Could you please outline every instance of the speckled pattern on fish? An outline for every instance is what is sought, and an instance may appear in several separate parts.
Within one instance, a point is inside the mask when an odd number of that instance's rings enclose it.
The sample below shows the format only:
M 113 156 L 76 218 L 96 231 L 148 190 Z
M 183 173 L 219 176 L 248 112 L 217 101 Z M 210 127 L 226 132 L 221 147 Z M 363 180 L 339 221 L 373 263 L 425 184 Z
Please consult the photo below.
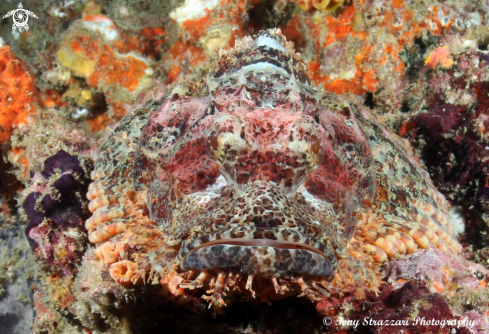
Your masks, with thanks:
M 88 194 L 92 216 L 86 223 L 90 241 L 97 245 L 97 257 L 108 266 L 113 279 L 126 287 L 149 282 L 166 285 L 176 295 L 202 288 L 209 303 L 222 305 L 235 292 L 265 301 L 299 292 L 312 300 L 354 285 L 360 298 L 366 289 L 376 291 L 380 281 L 379 264 L 402 254 L 413 253 L 419 248 L 435 248 L 457 254 L 461 249 L 448 216 L 447 203 L 412 156 L 409 145 L 388 129 L 378 117 L 348 98 L 320 91 L 309 82 L 305 64 L 278 30 L 270 30 L 236 42 L 234 49 L 221 52 L 215 68 L 200 86 L 183 82 L 175 85 L 172 94 L 129 113 L 113 131 L 99 151 Z

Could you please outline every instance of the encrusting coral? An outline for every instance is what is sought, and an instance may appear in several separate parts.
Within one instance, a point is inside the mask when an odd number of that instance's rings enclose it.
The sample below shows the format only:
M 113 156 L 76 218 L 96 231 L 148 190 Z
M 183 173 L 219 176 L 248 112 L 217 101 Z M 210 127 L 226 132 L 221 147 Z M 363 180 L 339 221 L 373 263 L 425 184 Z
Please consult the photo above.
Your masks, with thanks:
M 14 56 L 12 51 L 9 46 L 2 46 L 0 49 L 0 102 L 0 144 L 8 142 L 13 129 L 18 126 L 27 123 L 29 116 L 34 115 L 36 111 L 36 105 L 38 103 L 38 94 L 34 78 L 29 72 L 26 65 Z
M 90 87 L 104 94 L 106 102 L 111 108 L 116 120 L 121 118 L 126 113 L 122 103 L 134 102 L 136 96 L 151 85 L 153 73 L 150 61 L 142 56 L 142 47 L 137 39 L 129 37 L 108 18 L 102 15 L 89 15 L 74 23 L 73 28 L 66 34 L 56 55 L 61 65 L 69 69 L 73 76 L 84 78 Z M 92 126 L 97 130 L 104 127 L 107 120 L 92 121 Z M 92 94 L 88 91 L 85 95 Z M 103 113 L 99 118 L 104 117 Z
M 294 0 L 291 2 L 295 2 L 297 1 L 298 6 L 303 10 L 308 11 L 312 9 L 314 9 L 324 11 L 334 11 L 338 9 L 344 2 L 344 0 Z
M 88 211 L 85 193 L 88 186 L 88 176 L 87 172 L 91 169 L 90 162 L 83 158 L 71 155 L 61 150 L 44 161 L 44 167 L 40 173 L 35 173 L 32 177 L 32 186 L 23 191 L 22 198 L 22 207 L 29 222 L 26 231 L 26 235 L 38 261 L 50 267 L 49 271 L 62 275 L 73 275 L 86 249 L 86 234 L 83 230 L 83 223 L 87 216 Z
M 9 46 L 3 46 L 0 42 L 0 147 L 4 148 L 8 147 L 10 151 L 11 161 L 21 169 L 20 172 L 26 178 L 29 165 L 27 159 L 23 154 L 23 149 L 12 145 L 11 137 L 15 129 L 18 129 L 33 121 L 37 110 L 41 104 L 39 94 L 35 84 L 35 78 L 29 71 L 27 67 L 22 61 L 15 57 Z

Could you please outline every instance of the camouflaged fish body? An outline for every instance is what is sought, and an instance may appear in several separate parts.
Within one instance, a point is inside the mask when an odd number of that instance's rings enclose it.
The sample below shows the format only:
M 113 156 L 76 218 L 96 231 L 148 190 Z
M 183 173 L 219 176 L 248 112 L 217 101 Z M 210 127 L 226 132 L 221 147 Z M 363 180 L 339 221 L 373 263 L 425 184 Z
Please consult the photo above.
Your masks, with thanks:
M 111 276 L 124 286 L 150 281 L 167 285 L 173 293 L 202 288 L 209 291 L 203 298 L 224 305 L 222 297 L 231 288 L 263 299 L 299 287 L 310 299 L 353 284 L 375 290 L 379 279 L 377 263 L 423 248 L 437 247 L 448 252 L 461 252 L 447 213 L 446 201 L 414 159 L 408 146 L 367 110 L 343 97 L 318 91 L 308 80 L 306 66 L 278 29 L 260 33 L 255 39 L 245 38 L 229 51 L 222 51 L 215 70 L 209 76 L 200 93 L 157 100 L 127 115 L 100 149 L 88 195 L 92 216 L 86 223 L 91 242 L 97 245 L 96 255 L 109 266 Z

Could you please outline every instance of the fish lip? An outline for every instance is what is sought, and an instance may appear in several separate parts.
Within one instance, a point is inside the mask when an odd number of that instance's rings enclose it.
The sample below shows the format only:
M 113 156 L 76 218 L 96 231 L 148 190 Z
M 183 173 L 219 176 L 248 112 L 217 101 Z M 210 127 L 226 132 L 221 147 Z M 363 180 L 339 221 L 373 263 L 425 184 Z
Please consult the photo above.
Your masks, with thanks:
M 205 247 L 217 245 L 235 245 L 248 247 L 259 246 L 271 247 L 281 249 L 300 249 L 313 252 L 320 255 L 329 261 L 333 267 L 334 272 L 337 268 L 337 260 L 334 251 L 330 249 L 327 245 L 308 236 L 300 232 L 292 230 L 288 228 L 266 227 L 237 227 L 232 229 L 223 230 L 201 236 L 185 241 L 182 245 L 178 254 L 178 263 L 181 263 L 185 257 L 194 252 Z M 298 241 L 289 241 L 291 239 Z

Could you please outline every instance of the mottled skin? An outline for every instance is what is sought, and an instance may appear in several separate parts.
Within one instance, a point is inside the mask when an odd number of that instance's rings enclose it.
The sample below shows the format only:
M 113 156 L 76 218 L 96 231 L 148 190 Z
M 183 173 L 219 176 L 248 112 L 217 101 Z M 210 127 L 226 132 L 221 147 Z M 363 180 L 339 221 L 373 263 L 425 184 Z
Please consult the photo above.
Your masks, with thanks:
M 190 92 L 155 101 L 127 115 L 100 149 L 88 195 L 93 215 L 86 223 L 91 243 L 97 244 L 97 256 L 108 265 L 113 279 L 126 286 L 150 281 L 167 285 L 174 294 L 185 293 L 183 289 L 210 288 L 204 298 L 221 304 L 229 288 L 266 300 L 297 286 L 311 299 L 353 286 L 361 297 L 363 288 L 376 290 L 379 282 L 378 263 L 423 248 L 435 247 L 454 254 L 462 249 L 455 239 L 444 197 L 434 188 L 426 172 L 421 169 L 411 154 L 409 146 L 364 108 L 343 97 L 318 91 L 308 80 L 304 63 L 278 30 L 270 30 L 253 39 L 246 37 L 228 52 L 222 50 L 216 68 L 201 87 Z

